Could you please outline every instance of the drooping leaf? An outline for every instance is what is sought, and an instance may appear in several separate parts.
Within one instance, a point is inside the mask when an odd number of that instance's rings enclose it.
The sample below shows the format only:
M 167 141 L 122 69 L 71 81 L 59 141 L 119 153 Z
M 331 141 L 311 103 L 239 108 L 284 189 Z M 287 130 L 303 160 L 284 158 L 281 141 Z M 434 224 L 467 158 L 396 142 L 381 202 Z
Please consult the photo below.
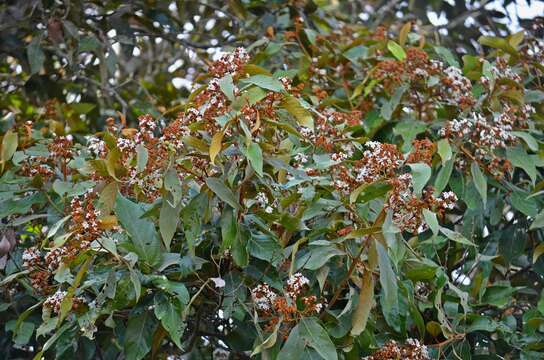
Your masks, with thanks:
M 153 334 L 157 325 L 151 312 L 147 311 L 142 311 L 144 312 L 134 314 L 129 317 L 126 329 L 124 341 L 124 347 L 126 358 L 128 360 L 141 360 L 148 354 L 151 349 Z
M 220 131 L 216 133 L 215 133 L 212 139 L 209 150 L 209 151 L 210 160 L 213 164 L 214 160 L 221 150 L 222 147 L 223 133 L 224 132 Z
M 197 239 L 200 236 L 203 219 L 204 214 L 208 205 L 208 198 L 205 193 L 201 193 L 191 199 L 189 203 L 181 210 L 181 215 L 185 237 L 190 251 L 194 255 L 195 251 L 194 246 Z
M 176 231 L 180 219 L 181 203 L 176 207 L 172 207 L 170 202 L 165 198 L 162 203 L 159 218 L 159 227 L 162 238 L 166 249 L 169 250 L 170 248 L 171 241 Z
M 263 175 L 263 155 L 262 151 L 260 147 L 257 143 L 252 142 L 248 147 L 246 155 L 251 165 L 257 174 L 262 177 Z
M 363 276 L 360 289 L 358 303 L 356 309 L 353 314 L 351 334 L 353 336 L 358 336 L 365 330 L 368 319 L 372 308 L 374 304 L 374 280 L 371 271 L 366 271 Z
M 484 207 L 485 209 L 487 202 L 487 181 L 484 175 L 480 169 L 480 165 L 476 162 L 472 162 L 471 166 L 471 170 L 472 178 L 476 187 L 476 188 L 482 199 Z
M 227 187 L 223 181 L 218 178 L 210 177 L 206 179 L 206 183 L 211 190 L 222 200 L 235 209 L 240 209 L 240 206 L 234 194 L 231 189 Z
M 120 194 L 117 194 L 115 208 L 115 212 L 124 229 L 128 232 L 134 245 L 134 249 L 140 260 L 144 261 L 151 266 L 155 266 L 160 262 L 161 254 L 161 249 L 160 240 L 154 224 L 148 219 L 141 219 L 145 211 L 140 205 L 132 202 Z
M 384 246 L 378 241 L 376 241 L 376 247 L 378 255 L 378 260 L 380 271 L 380 275 L 379 277 L 381 286 L 383 290 L 383 296 L 381 300 L 382 308 L 382 312 L 384 315 L 388 324 L 394 328 L 398 328 L 399 324 L 395 321 L 398 314 L 399 303 L 398 302 L 398 290 L 397 279 L 392 267 L 390 259 Z

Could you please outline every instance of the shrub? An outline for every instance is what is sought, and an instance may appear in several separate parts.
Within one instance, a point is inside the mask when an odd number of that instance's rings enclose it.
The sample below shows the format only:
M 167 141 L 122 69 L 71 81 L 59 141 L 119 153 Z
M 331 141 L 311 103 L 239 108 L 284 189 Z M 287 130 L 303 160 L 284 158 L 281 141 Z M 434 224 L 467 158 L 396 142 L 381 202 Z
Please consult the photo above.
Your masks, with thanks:
M 122 117 L 109 119 L 105 130 L 92 136 L 68 131 L 60 113 L 53 111 L 52 120 L 22 123 L 2 135 L 1 191 L 3 294 L 2 309 L 10 353 L 60 358 L 141 359 L 147 356 L 174 359 L 189 352 L 192 358 L 328 359 L 467 358 L 486 355 L 490 358 L 539 358 L 543 342 L 541 284 L 544 215 L 542 209 L 542 43 L 520 32 L 505 38 L 482 37 L 479 41 L 490 49 L 488 57 L 463 55 L 462 62 L 448 49 L 430 44 L 410 23 L 403 26 L 398 37 L 381 28 L 374 32 L 356 25 L 319 33 L 305 28 L 301 19 L 293 32 L 284 32 L 284 40 L 257 41 L 247 51 L 239 47 L 211 64 L 202 85 L 192 93 L 177 118 L 142 116 L 134 129 Z

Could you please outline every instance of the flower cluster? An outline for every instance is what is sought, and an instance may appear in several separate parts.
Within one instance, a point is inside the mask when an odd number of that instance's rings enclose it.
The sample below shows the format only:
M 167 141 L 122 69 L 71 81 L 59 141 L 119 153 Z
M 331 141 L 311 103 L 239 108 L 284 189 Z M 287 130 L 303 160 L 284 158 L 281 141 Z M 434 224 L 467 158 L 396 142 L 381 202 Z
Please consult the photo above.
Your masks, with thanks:
M 435 211 L 439 216 L 443 216 L 446 210 L 450 210 L 454 208 L 457 201 L 457 196 L 452 192 L 444 192 L 438 198 L 434 196 L 431 188 L 425 188 L 420 198 L 413 191 L 412 176 L 409 174 L 403 174 L 396 178 L 389 180 L 392 188 L 384 207 L 392 212 L 392 218 L 393 222 L 400 230 L 415 233 L 422 232 L 428 227 L 424 222 L 422 211 L 426 209 Z
M 54 294 L 50 296 L 44 301 L 43 306 L 52 310 L 55 314 L 59 314 L 61 309 L 61 305 L 67 294 L 67 292 L 59 289 Z M 76 310 L 80 306 L 85 303 L 84 298 L 80 297 L 72 297 L 72 310 Z
M 258 285 L 251 290 L 251 296 L 254 304 L 257 310 L 264 311 L 270 311 L 273 307 L 278 296 L 270 287 L 268 284 L 264 283 Z
M 445 101 L 452 105 L 457 106 L 463 109 L 468 108 L 474 105 L 475 101 L 472 95 L 472 84 L 470 80 L 464 76 L 461 70 L 455 67 L 451 66 L 444 70 L 445 75 L 442 79 L 442 83 L 445 87 L 443 94 Z
M 274 208 L 270 202 L 266 193 L 262 192 L 258 192 L 255 198 L 255 201 L 256 205 L 263 209 L 266 213 L 271 214 L 274 210 Z
M 275 291 L 266 283 L 260 284 L 251 290 L 252 301 L 260 316 L 267 318 L 267 322 L 266 329 L 271 330 L 281 318 L 284 324 L 280 330 L 285 338 L 292 327 L 300 318 L 321 312 L 325 304 L 319 301 L 315 295 L 303 295 L 309 284 L 309 279 L 300 273 L 296 273 L 288 278 L 284 290 L 284 297 Z
M 36 246 L 34 246 L 24 250 L 22 256 L 23 264 L 22 262 L 23 267 L 28 268 L 33 268 L 40 265 L 41 263 L 41 253 Z
M 365 144 L 367 148 L 363 154 L 363 158 L 356 163 L 357 173 L 356 181 L 359 183 L 368 183 L 373 182 L 383 177 L 389 177 L 393 176 L 396 170 L 401 166 L 405 159 L 396 146 L 392 144 L 385 144 L 374 141 L 370 141 Z
M 69 234 L 71 234 L 70 239 L 60 247 L 56 247 L 47 252 L 44 258 L 45 264 L 47 268 L 51 273 L 57 270 L 61 263 L 69 263 L 79 254 L 90 247 L 91 242 L 100 237 L 102 232 L 99 219 L 100 213 L 95 207 L 93 202 L 97 195 L 94 191 L 90 190 L 85 193 L 81 198 L 75 197 L 71 202 L 71 222 Z
M 212 75 L 217 78 L 221 78 L 227 74 L 234 74 L 240 71 L 243 67 L 249 60 L 249 56 L 246 50 L 242 47 L 238 47 L 231 53 L 227 53 L 221 56 L 221 58 L 216 61 L 211 65 L 209 70 Z
M 73 157 L 72 147 L 73 143 L 73 139 L 71 135 L 66 136 L 56 136 L 53 140 L 48 146 L 49 153 L 52 159 L 65 159 L 63 160 L 69 159 Z
M 503 149 L 516 143 L 517 139 L 511 132 L 519 122 L 513 112 L 506 111 L 488 120 L 483 114 L 473 112 L 470 117 L 466 118 L 456 119 L 450 121 L 439 131 L 439 135 L 462 144 L 467 144 L 470 148 L 465 148 L 466 151 L 470 151 L 473 157 L 486 165 L 489 172 L 499 178 L 503 177 L 506 172 L 511 168 L 510 164 L 507 160 L 500 157 L 496 152 L 497 149 Z M 521 112 L 527 115 L 531 111 L 531 107 L 526 107 Z M 458 162 L 458 166 L 463 167 L 465 162 L 461 157 Z M 509 110 L 509 106 L 505 106 Z
M 413 149 L 406 159 L 406 163 L 426 163 L 427 165 L 431 165 L 434 152 L 435 152 L 436 146 L 433 142 L 428 139 L 424 139 L 422 140 L 414 140 L 412 144 L 413 144 Z
M 95 191 L 89 190 L 81 197 L 76 197 L 71 200 L 71 226 L 70 231 L 74 233 L 74 239 L 79 242 L 79 248 L 87 248 L 91 242 L 97 239 L 101 235 L 102 231 L 100 227 L 101 223 L 99 219 L 101 215 L 99 210 L 95 208 L 93 201 L 95 200 L 97 195 Z
M 45 265 L 44 260 L 40 251 L 37 247 L 33 246 L 24 250 L 22 257 L 23 262 L 22 264 L 24 268 L 30 271 L 29 276 L 30 281 L 33 288 L 39 293 L 46 293 L 49 287 L 49 282 L 51 275 L 49 271 L 43 269 Z
M 384 344 L 384 346 L 376 352 L 370 356 L 364 357 L 363 360 L 395 360 L 399 359 L 412 360 L 429 360 L 431 359 L 426 345 L 422 344 L 416 339 L 409 338 L 404 345 L 399 345 L 395 340 L 391 340 Z

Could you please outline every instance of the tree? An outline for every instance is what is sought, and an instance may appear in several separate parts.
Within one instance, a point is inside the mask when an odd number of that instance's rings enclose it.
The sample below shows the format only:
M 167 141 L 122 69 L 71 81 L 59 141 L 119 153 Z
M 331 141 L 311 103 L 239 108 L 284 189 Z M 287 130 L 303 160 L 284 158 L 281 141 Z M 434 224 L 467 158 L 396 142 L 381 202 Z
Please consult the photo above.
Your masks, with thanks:
M 370 28 L 336 12 L 340 7 L 357 9 L 358 4 L 329 5 L 300 2 L 270 4 L 230 2 L 228 6 L 176 2 L 179 18 L 163 17 L 175 7 L 140 2 L 95 4 L 86 2 L 67 10 L 61 5 L 18 9 L 27 16 L 48 13 L 47 39 L 29 35 L 23 26 L 15 26 L 9 36 L 29 40 L 21 59 L 31 60 L 27 69 L 6 78 L 15 88 L 4 97 L 11 114 L 5 119 L 0 152 L 1 283 L 2 341 L 7 357 L 107 359 L 179 358 L 288 359 L 397 359 L 540 358 L 543 339 L 542 281 L 544 222 L 542 194 L 543 54 L 537 28 L 500 37 L 488 35 L 464 39 L 477 41 L 482 50 L 478 55 L 459 54 L 446 42 L 438 44 L 417 21 Z M 120 22 L 131 31 L 161 32 L 164 57 L 151 61 L 159 49 L 145 40 L 139 52 L 150 56 L 140 84 L 110 82 L 131 60 L 118 58 L 113 71 L 108 73 L 108 39 L 111 28 Z M 221 25 L 206 34 L 196 32 L 176 44 L 162 34 L 167 26 L 182 26 L 197 13 L 211 17 L 219 11 L 230 34 Z M 42 110 L 30 91 L 17 86 L 17 81 L 35 82 L 42 93 L 53 71 L 62 74 L 51 85 L 90 97 L 68 103 L 60 98 Z M 163 90 L 174 75 L 165 69 L 179 58 L 168 55 L 181 49 L 187 57 L 176 72 L 195 66 L 194 87 L 181 94 Z M 85 49 L 72 64 L 89 59 L 84 67 L 57 66 L 55 41 L 69 49 Z M 213 55 L 201 49 L 216 36 L 223 36 L 225 53 Z M 399 2 L 373 15 L 382 22 Z M 92 81 L 67 80 L 69 72 Z M 68 20 L 78 29 L 68 40 Z M 58 18 L 62 26 L 52 24 L 50 18 Z

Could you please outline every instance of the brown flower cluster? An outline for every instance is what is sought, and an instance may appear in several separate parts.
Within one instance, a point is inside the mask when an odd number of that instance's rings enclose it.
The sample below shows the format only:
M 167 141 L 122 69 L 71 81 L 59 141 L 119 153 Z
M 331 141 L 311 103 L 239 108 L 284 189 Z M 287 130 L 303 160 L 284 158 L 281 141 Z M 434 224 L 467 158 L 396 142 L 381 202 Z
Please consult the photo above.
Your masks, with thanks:
M 274 290 L 266 283 L 260 284 L 251 290 L 251 296 L 255 307 L 260 317 L 266 318 L 267 322 L 264 330 L 271 331 L 281 319 L 282 323 L 280 331 L 283 337 L 287 337 L 291 329 L 301 318 L 319 313 L 323 308 L 324 304 L 318 300 L 315 295 L 303 295 L 309 284 L 309 280 L 300 273 L 296 273 L 287 280 L 283 295 Z
M 450 210 L 454 208 L 457 201 L 457 196 L 452 192 L 444 192 L 438 197 L 434 197 L 432 187 L 425 188 L 420 198 L 413 191 L 412 176 L 409 174 L 404 174 L 388 181 L 393 186 L 384 207 L 388 210 L 391 210 L 393 223 L 402 231 L 410 232 L 415 234 L 424 231 L 427 227 L 424 221 L 422 210 L 427 209 L 433 211 L 438 214 L 439 218 L 443 216 L 446 210 Z
M 445 68 L 444 64 L 438 60 L 430 59 L 428 55 L 424 50 L 417 48 L 407 48 L 405 60 L 395 60 L 389 59 L 378 62 L 371 73 L 371 77 L 380 82 L 381 86 L 390 94 L 401 84 L 410 84 L 410 90 L 407 94 L 407 99 L 411 108 L 416 109 L 422 119 L 432 118 L 431 111 L 435 108 L 437 103 L 444 103 L 464 109 L 474 106 L 475 100 L 472 94 L 472 82 L 464 76 L 461 70 L 452 66 Z
M 45 180 L 52 178 L 55 174 L 55 167 L 59 167 L 64 177 L 68 176 L 70 170 L 67 165 L 74 155 L 73 146 L 73 140 L 71 135 L 66 136 L 55 136 L 52 141 L 48 145 L 49 156 L 30 156 L 25 159 L 21 167 L 20 171 L 23 176 L 33 177 L 39 175 Z
M 79 254 L 90 247 L 91 242 L 99 238 L 102 232 L 100 228 L 100 212 L 95 207 L 93 202 L 96 198 L 97 194 L 92 190 L 87 192 L 80 198 L 74 198 L 71 202 L 71 223 L 69 231 L 70 239 L 62 246 L 51 249 L 45 256 L 45 264 L 50 272 L 54 272 L 59 267 L 61 263 L 69 263 Z
M 436 146 L 433 142 L 428 139 L 418 140 L 417 139 L 412 142 L 413 147 L 413 151 L 409 155 L 406 160 L 406 163 L 425 163 L 431 165 L 434 152 L 435 152 Z
M 465 152 L 465 156 L 469 156 L 472 160 L 476 160 L 485 166 L 488 171 L 498 179 L 502 178 L 511 168 L 510 162 L 498 154 L 496 150 L 503 149 L 516 143 L 518 139 L 510 132 L 515 129 L 523 127 L 527 119 L 534 109 L 530 106 L 526 106 L 518 109 L 517 111 L 508 105 L 505 105 L 505 109 L 501 114 L 494 116 L 489 119 L 480 113 L 472 113 L 470 117 L 463 118 L 450 121 L 439 131 L 439 135 L 459 144 Z M 466 161 L 463 157 L 459 157 L 457 165 L 464 169 Z
M 424 80 L 431 76 L 441 75 L 443 65 L 437 61 L 430 60 L 426 52 L 418 48 L 409 48 L 406 52 L 406 58 L 403 60 L 384 60 L 378 63 L 371 74 L 372 78 L 380 81 L 385 89 L 390 93 L 400 84 L 405 81 L 413 81 Z
M 409 338 L 404 345 L 399 345 L 395 340 L 391 340 L 385 343 L 383 347 L 370 356 L 364 357 L 363 360 L 397 360 L 401 359 L 406 360 L 430 360 L 430 358 L 427 347 L 416 339 Z
M 36 246 L 25 249 L 22 255 L 23 265 L 24 268 L 30 271 L 29 277 L 31 282 L 31 286 L 39 293 L 47 293 L 50 286 L 49 281 L 51 276 L 51 272 L 47 270 L 43 259 L 42 254 Z
M 59 289 L 54 294 L 50 296 L 44 301 L 43 306 L 52 310 L 54 314 L 59 314 L 61 309 L 61 305 L 67 294 L 67 292 Z M 84 298 L 76 296 L 72 298 L 72 310 L 75 310 L 83 304 L 85 303 Z

